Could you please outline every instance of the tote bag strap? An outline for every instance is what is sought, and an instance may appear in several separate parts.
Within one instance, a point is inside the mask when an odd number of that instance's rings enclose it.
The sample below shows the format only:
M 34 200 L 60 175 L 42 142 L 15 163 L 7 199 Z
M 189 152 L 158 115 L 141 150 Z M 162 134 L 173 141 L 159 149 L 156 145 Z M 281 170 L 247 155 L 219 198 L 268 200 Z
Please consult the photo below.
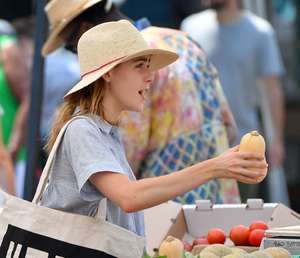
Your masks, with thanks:
M 61 129 L 52 148 L 47 160 L 46 164 L 44 168 L 38 184 L 36 192 L 32 201 L 33 203 L 38 204 L 43 193 L 45 189 L 49 178 L 52 172 L 52 167 L 55 155 L 60 144 L 63 138 L 65 132 L 69 124 L 75 120 L 81 118 L 87 118 L 83 116 L 75 116 L 66 123 Z
M 76 116 L 71 119 L 64 125 L 60 131 L 52 148 L 48 158 L 42 174 L 39 181 L 35 195 L 32 201 L 33 203 L 38 204 L 43 193 L 45 189 L 49 178 L 52 172 L 52 167 L 55 155 L 64 135 L 65 132 L 69 124 L 73 121 L 77 119 L 84 118 L 86 119 L 86 116 Z M 107 199 L 103 198 L 100 202 L 98 208 L 96 216 L 105 220 L 106 220 Z

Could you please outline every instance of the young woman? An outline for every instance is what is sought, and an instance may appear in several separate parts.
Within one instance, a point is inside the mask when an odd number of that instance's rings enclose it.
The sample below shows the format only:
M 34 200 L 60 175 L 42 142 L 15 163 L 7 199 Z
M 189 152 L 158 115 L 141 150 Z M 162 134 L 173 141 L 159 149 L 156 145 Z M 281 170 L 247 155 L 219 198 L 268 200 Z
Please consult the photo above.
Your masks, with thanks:
M 62 126 L 74 116 L 81 116 L 68 126 L 56 155 L 51 178 L 47 188 L 42 197 L 41 204 L 56 209 L 92 216 L 96 214 L 99 201 L 103 198 L 107 198 L 107 220 L 140 235 L 144 235 L 144 227 L 142 210 L 159 204 L 171 199 L 215 178 L 233 178 L 246 183 L 258 183 L 267 175 L 267 165 L 263 156 L 252 153 L 238 153 L 236 147 L 213 159 L 202 162 L 165 176 L 136 180 L 127 162 L 118 131 L 118 121 L 122 111 L 127 110 L 137 112 L 143 112 L 143 106 L 155 75 L 155 71 L 177 60 L 177 55 L 169 51 L 149 48 L 139 32 L 127 21 L 122 20 L 117 22 L 104 23 L 89 30 L 80 38 L 78 45 L 78 52 L 81 70 L 81 79 L 65 97 L 64 103 L 59 111 L 47 145 L 48 150 L 51 149 Z M 249 168 L 256 168 L 255 172 Z

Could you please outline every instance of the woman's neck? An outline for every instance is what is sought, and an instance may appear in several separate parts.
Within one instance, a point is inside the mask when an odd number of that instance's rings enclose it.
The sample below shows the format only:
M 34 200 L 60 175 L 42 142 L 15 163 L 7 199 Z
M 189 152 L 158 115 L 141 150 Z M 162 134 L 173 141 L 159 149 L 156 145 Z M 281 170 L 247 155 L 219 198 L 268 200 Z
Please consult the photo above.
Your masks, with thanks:
M 116 126 L 114 125 L 118 125 L 121 113 L 122 110 L 121 110 L 115 102 L 113 98 L 107 98 L 107 97 L 103 99 L 104 117 L 105 120 L 110 124 Z

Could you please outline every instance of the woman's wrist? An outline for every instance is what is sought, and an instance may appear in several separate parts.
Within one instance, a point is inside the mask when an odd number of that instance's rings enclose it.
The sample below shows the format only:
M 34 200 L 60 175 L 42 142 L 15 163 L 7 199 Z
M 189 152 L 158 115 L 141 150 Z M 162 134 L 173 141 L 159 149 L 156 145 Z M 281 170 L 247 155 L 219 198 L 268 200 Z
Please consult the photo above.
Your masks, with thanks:
M 212 178 L 213 179 L 220 178 L 225 175 L 223 175 L 223 171 L 221 167 L 219 166 L 219 162 L 217 161 L 217 157 L 213 158 L 212 158 L 206 161 L 209 165 L 209 170 L 211 174 Z
M 204 161 L 197 164 L 198 168 L 206 174 L 209 180 L 211 180 L 220 177 L 220 171 L 217 167 L 217 163 L 215 159 L 216 158 L 212 158 Z

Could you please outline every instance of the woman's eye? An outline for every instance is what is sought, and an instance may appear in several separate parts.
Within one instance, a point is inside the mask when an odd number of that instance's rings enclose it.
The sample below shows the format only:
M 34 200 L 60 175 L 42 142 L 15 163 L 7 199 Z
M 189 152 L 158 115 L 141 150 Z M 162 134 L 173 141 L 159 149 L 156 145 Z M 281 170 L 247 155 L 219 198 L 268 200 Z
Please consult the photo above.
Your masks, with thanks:
M 140 62 L 142 63 L 139 63 L 134 67 L 139 68 L 143 68 L 145 66 L 145 62 Z

